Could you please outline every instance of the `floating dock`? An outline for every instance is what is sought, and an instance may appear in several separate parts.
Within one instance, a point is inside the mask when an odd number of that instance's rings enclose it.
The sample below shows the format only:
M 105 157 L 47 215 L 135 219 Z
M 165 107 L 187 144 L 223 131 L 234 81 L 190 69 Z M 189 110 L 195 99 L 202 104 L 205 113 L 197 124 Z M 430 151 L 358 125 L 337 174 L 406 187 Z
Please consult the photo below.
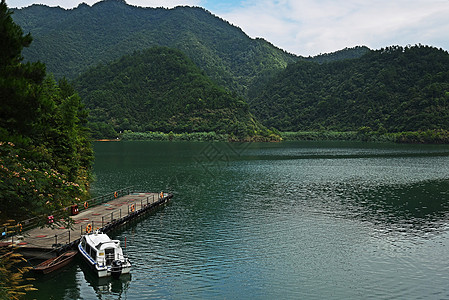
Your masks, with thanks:
M 89 231 L 99 230 L 106 233 L 118 227 L 123 225 L 147 212 L 151 211 L 169 201 L 174 195 L 167 193 L 148 193 L 132 192 L 129 190 L 121 190 L 112 194 L 96 198 L 85 202 L 78 214 L 70 216 L 73 222 L 72 228 L 67 228 L 60 225 L 47 226 L 42 228 L 38 227 L 26 230 L 3 241 L 18 247 L 19 252 L 26 257 L 31 258 L 46 259 L 54 256 L 69 249 L 74 248 L 78 243 L 81 236 Z

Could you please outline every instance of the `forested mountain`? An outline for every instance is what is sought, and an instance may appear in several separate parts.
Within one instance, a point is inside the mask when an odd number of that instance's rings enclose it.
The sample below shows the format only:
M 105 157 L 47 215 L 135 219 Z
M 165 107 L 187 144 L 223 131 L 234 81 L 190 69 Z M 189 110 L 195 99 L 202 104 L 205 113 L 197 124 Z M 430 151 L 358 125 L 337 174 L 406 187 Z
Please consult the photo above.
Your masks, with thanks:
M 91 69 L 77 79 L 75 84 L 90 111 L 91 126 L 100 138 L 109 135 L 115 136 L 111 129 L 118 131 L 130 130 L 139 132 L 150 131 L 156 131 L 180 133 L 185 132 L 215 132 L 221 134 L 228 134 L 239 139 L 252 138 L 257 135 L 263 135 L 268 136 L 268 131 L 257 122 L 250 113 L 247 103 L 241 98 L 233 96 L 223 88 L 218 86 L 204 74 L 188 57 L 178 50 L 161 47 L 155 47 L 128 55 L 106 65 L 101 65 Z
M 25 31 L 33 33 L 34 41 L 33 46 L 23 52 L 26 60 L 34 61 L 38 60 L 46 62 L 47 70 L 58 78 L 65 76 L 72 80 L 90 67 L 116 59 L 123 55 L 155 46 L 165 46 L 181 50 L 186 54 L 217 83 L 243 96 L 256 76 L 284 67 L 299 58 L 280 49 L 261 39 L 251 39 L 240 29 L 198 7 L 178 7 L 173 9 L 155 8 L 145 8 L 128 5 L 123 0 L 106 0 L 90 6 L 81 3 L 76 9 L 67 10 L 60 8 L 35 5 L 26 8 L 15 10 L 14 19 Z
M 313 61 L 313 62 L 322 63 L 335 61 L 339 61 L 348 59 L 352 59 L 359 58 L 371 50 L 368 47 L 364 46 L 355 46 L 357 47 L 350 48 L 346 48 L 330 53 L 321 54 L 311 57 L 307 57 L 306 60 Z
M 165 46 L 183 51 L 212 81 L 234 93 L 229 103 L 241 102 L 244 107 L 244 99 L 236 100 L 235 94 L 246 98 L 253 113 L 264 125 L 282 130 L 356 130 L 362 127 L 369 127 L 374 130 L 394 132 L 407 130 L 448 129 L 447 88 L 448 53 L 428 46 L 394 47 L 373 51 L 361 46 L 307 58 L 291 55 L 260 39 L 251 39 L 240 29 L 198 7 L 178 7 L 174 9 L 134 7 L 120 0 L 106 0 L 90 6 L 83 4 L 72 10 L 37 5 L 15 10 L 14 19 L 27 31 L 31 31 L 35 38 L 34 46 L 24 51 L 25 59 L 46 61 L 48 71 L 53 72 L 57 78 L 64 75 L 72 79 L 78 77 L 77 85 L 92 111 L 91 124 L 97 133 L 113 136 L 115 130 L 130 129 L 134 131 L 165 130 L 195 132 L 200 130 L 237 132 L 220 124 L 196 125 L 190 120 L 181 118 L 178 123 L 142 119 L 147 109 L 158 109 L 164 97 L 155 90 L 161 87 L 167 91 L 168 85 L 152 85 L 153 94 L 139 97 L 138 103 L 130 96 L 125 97 L 122 90 L 127 90 L 132 95 L 143 92 L 140 88 L 133 92 L 129 87 L 132 83 L 121 77 L 113 77 L 109 70 L 128 66 L 118 64 L 129 59 L 135 51 L 143 51 L 154 46 Z M 178 92 L 170 93 L 178 96 L 170 98 L 177 108 L 171 116 L 187 116 L 198 103 L 185 100 Z M 240 121 L 241 111 L 232 106 L 228 110 L 238 112 L 237 123 L 251 127 L 247 121 Z M 85 73 L 86 78 L 77 76 L 99 63 L 104 65 Z M 108 79 L 120 83 L 115 86 L 100 77 L 110 73 Z M 88 78 L 105 85 L 96 87 L 89 83 Z M 122 115 L 115 115 L 121 108 L 118 104 L 127 106 Z M 119 102 L 107 89 L 115 91 L 121 97 Z M 184 93 L 195 94 L 186 83 Z M 224 92 L 209 80 L 203 79 L 217 90 Z M 133 107 L 143 109 L 142 102 L 147 106 L 137 114 Z M 132 73 L 136 82 L 145 80 Z M 230 118 L 230 114 L 226 113 L 227 117 L 219 116 L 214 120 Z M 115 108 L 107 110 L 107 100 Z M 152 107 L 147 104 L 159 98 Z M 212 120 L 208 117 L 197 115 L 205 120 Z M 124 85 L 124 89 L 119 91 L 116 87 Z M 151 75 L 158 77 L 160 73 Z
M 320 64 L 306 61 L 300 61 L 290 65 L 265 87 L 249 104 L 255 109 L 255 115 L 268 127 L 273 126 L 280 130 L 287 131 L 312 130 L 335 130 L 340 131 L 355 130 L 365 126 L 375 130 L 392 132 L 434 129 L 449 129 L 449 54 L 445 51 L 427 46 L 404 47 L 395 46 L 369 52 L 360 58 Z
M 309 61 L 319 63 L 325 63 L 344 60 L 351 59 L 355 59 L 359 58 L 371 50 L 365 46 L 358 46 L 351 48 L 345 48 L 341 50 L 335 52 L 322 54 L 315 56 L 310 56 L 306 58 L 302 57 L 299 58 L 298 61 Z M 270 81 L 277 77 L 281 75 L 285 68 L 280 69 L 262 74 L 255 78 L 252 83 L 249 87 L 246 94 L 249 103 L 253 103 L 252 99 L 256 97 L 260 94 L 260 91 L 265 89 L 266 85 L 268 85 Z

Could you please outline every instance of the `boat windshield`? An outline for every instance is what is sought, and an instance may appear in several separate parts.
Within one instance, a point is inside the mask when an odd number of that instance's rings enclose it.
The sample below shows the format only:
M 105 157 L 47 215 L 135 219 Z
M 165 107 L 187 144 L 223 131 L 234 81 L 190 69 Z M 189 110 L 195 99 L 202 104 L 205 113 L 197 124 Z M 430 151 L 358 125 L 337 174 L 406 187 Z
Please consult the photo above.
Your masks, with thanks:
M 97 245 L 96 246 L 97 249 L 100 250 L 101 246 L 105 244 L 113 243 L 114 245 L 118 245 L 119 243 L 119 241 L 113 240 L 109 240 L 111 241 L 101 242 Z

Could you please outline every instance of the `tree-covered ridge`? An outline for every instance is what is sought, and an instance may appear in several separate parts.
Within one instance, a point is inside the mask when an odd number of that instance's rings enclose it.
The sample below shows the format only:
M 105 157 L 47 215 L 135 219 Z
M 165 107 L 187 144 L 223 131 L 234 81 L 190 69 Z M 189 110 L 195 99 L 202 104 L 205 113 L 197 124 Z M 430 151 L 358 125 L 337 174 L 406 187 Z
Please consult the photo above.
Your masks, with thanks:
M 106 65 L 101 65 L 91 69 L 76 80 L 75 84 L 90 111 L 91 127 L 96 133 L 98 137 L 104 137 L 109 133 L 114 135 L 113 131 L 118 132 L 128 130 L 137 132 L 154 131 L 181 133 L 188 132 L 215 132 L 219 134 L 229 134 L 241 139 L 258 135 L 266 135 L 267 131 L 257 122 L 249 112 L 249 107 L 243 99 L 232 95 L 209 79 L 188 57 L 178 50 L 161 47 L 155 47 L 128 55 Z
M 49 72 L 54 73 L 56 78 L 63 76 L 74 78 L 91 67 L 117 59 L 124 55 L 155 46 L 165 46 L 178 49 L 186 54 L 217 83 L 244 96 L 248 87 L 259 74 L 285 68 L 287 64 L 296 60 L 296 56 L 289 54 L 261 39 L 251 39 L 240 29 L 198 7 L 178 7 L 173 9 L 155 8 L 145 8 L 128 5 L 123 1 L 107 0 L 95 4 L 91 7 L 82 3 L 76 9 L 67 10 L 39 5 L 35 5 L 15 11 L 14 19 L 26 30 L 33 34 L 35 41 L 24 53 L 26 59 L 46 61 Z
M 30 45 L 32 39 L 30 35 L 24 35 L 20 27 L 13 22 L 10 12 L 3 0 L 0 6 L 0 97 L 1 101 L 0 112 L 0 222 L 11 219 L 20 220 L 34 216 L 45 214 L 64 207 L 75 201 L 87 196 L 91 173 L 92 150 L 87 129 L 87 115 L 79 97 L 65 79 L 61 79 L 58 84 L 51 76 L 46 76 L 45 64 L 39 63 L 22 63 L 22 49 Z
M 323 63 L 331 62 L 335 61 L 339 61 L 348 59 L 352 59 L 359 58 L 371 50 L 368 47 L 364 46 L 356 46 L 351 48 L 346 48 L 330 53 L 321 54 L 311 57 L 307 57 L 306 60 L 309 60 L 314 62 Z
M 365 127 L 382 132 L 415 131 L 433 129 L 449 129 L 449 57 L 448 52 L 431 47 L 418 45 L 411 47 L 403 47 L 395 46 L 375 51 L 370 51 L 361 58 L 320 64 L 302 61 L 290 65 L 265 87 L 250 103 L 257 117 L 267 126 L 272 126 L 284 131 L 321 130 L 350 131 Z

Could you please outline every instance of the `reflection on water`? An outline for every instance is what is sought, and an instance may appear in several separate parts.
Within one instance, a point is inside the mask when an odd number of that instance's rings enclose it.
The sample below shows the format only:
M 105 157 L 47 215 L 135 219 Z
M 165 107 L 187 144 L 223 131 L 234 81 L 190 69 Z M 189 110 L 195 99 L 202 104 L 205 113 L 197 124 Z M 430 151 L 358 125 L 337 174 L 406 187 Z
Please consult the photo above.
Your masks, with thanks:
M 128 291 L 131 279 L 131 274 L 125 274 L 121 275 L 119 279 L 115 279 L 111 277 L 106 277 L 100 278 L 88 267 L 86 263 L 82 262 L 79 265 L 81 269 L 84 276 L 84 280 L 88 283 L 89 286 L 93 288 L 98 299 L 126 299 L 127 289 Z
M 92 269 L 91 270 L 79 255 L 69 266 L 45 275 L 38 275 L 33 282 L 38 291 L 27 294 L 26 299 L 125 299 L 131 278 L 131 274 L 124 274 L 119 279 L 105 278 L 98 278 Z
M 348 186 L 346 185 L 334 187 L 331 192 L 326 193 L 328 199 L 338 199 L 342 210 L 341 215 L 347 217 L 370 222 L 381 232 L 396 233 L 416 235 L 423 237 L 427 237 L 429 233 L 437 233 L 441 230 L 445 231 L 447 226 L 447 220 L 449 209 L 449 180 L 432 180 L 411 184 L 406 184 L 360 187 Z
M 75 267 L 60 277 L 63 282 L 56 299 L 128 299 L 181 298 L 292 299 L 433 298 L 440 299 L 449 298 L 449 238 L 447 221 L 449 214 L 449 176 L 447 147 L 335 142 L 308 142 L 269 144 L 181 143 L 136 142 L 132 143 L 97 143 L 95 169 L 98 179 L 94 186 L 94 193 L 101 194 L 130 184 L 147 191 L 171 191 L 176 195 L 170 205 L 115 233 L 115 238 L 128 241 L 126 251 L 133 265 L 132 278 L 119 282 L 98 282 L 89 277 L 93 274 Z M 42 282 L 43 296 L 50 283 Z
M 239 162 L 230 166 L 232 172 L 223 175 L 228 182 L 234 172 L 243 172 L 244 182 L 237 177 L 232 186 L 244 191 L 250 191 L 249 199 L 262 198 L 270 199 L 257 206 L 258 210 L 265 205 L 274 210 L 281 205 L 288 210 L 298 208 L 338 218 L 356 219 L 362 222 L 368 222 L 381 232 L 399 232 L 403 234 L 408 232 L 413 235 L 427 236 L 432 232 L 445 231 L 447 226 L 446 222 L 449 210 L 449 163 L 445 147 L 409 147 L 404 149 L 404 145 L 391 145 L 392 150 L 381 144 L 381 149 L 372 148 L 366 149 L 340 148 L 336 149 L 302 148 L 288 150 L 287 158 L 265 162 L 267 154 L 262 155 L 263 159 L 247 162 L 244 168 Z
M 26 295 L 26 299 L 80 299 L 80 292 L 77 279 L 77 264 L 76 259 L 64 268 L 45 275 L 37 275 L 34 273 L 27 275 L 33 276 L 37 276 L 36 279 L 31 282 L 39 291 L 30 292 Z M 37 264 L 38 262 L 31 260 L 30 263 Z

